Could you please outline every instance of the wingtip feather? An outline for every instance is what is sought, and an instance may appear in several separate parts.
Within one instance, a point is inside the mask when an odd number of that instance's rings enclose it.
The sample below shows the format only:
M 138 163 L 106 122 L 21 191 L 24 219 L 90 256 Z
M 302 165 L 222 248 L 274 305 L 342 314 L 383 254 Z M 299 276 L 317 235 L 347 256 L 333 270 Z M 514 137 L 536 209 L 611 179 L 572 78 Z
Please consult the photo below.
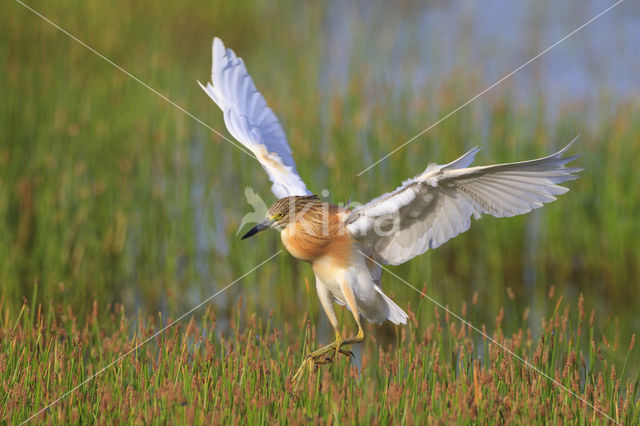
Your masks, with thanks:
M 553 157 L 559 157 L 570 149 L 575 142 L 579 139 L 581 135 L 579 134 L 573 139 L 564 147 L 553 155 Z M 577 156 L 583 155 L 581 154 L 577 154 Z M 576 158 L 578 157 L 573 156 Z
M 441 169 L 446 170 L 465 168 L 472 164 L 474 160 L 475 156 L 480 150 L 479 146 L 475 146 L 460 157 L 452 162 L 446 165 Z
M 212 50 L 213 56 L 215 59 L 217 53 L 221 52 L 224 53 L 225 49 L 225 48 L 224 44 L 220 38 L 214 36 L 212 44 Z

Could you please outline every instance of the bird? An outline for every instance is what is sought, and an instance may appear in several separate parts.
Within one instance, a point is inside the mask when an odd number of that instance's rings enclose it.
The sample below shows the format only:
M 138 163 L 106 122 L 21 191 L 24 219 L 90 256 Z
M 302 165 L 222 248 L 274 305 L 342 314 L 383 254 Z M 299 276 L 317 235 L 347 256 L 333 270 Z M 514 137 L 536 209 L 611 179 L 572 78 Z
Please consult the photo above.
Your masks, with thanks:
M 272 184 L 271 189 L 278 200 L 267 209 L 265 217 L 241 238 L 246 239 L 268 229 L 278 229 L 284 247 L 293 257 L 311 263 L 317 295 L 335 334 L 335 341 L 308 353 L 292 379 L 297 385 L 307 368 L 334 361 L 339 354 L 354 355 L 344 347 L 362 342 L 365 338 L 361 318 L 377 324 L 389 321 L 395 324 L 406 324 L 408 314 L 383 292 L 381 284 L 383 265 L 398 265 L 437 247 L 469 229 L 472 217 L 477 220 L 483 215 L 509 217 L 527 213 L 555 200 L 557 196 L 569 190 L 560 183 L 576 179 L 582 168 L 565 166 L 581 155 L 565 156 L 575 139 L 559 151 L 546 157 L 525 161 L 484 166 L 470 166 L 480 148 L 473 148 L 454 161 L 441 165 L 430 163 L 422 173 L 401 183 L 397 189 L 356 207 L 340 206 L 324 201 L 309 190 L 298 172 L 284 131 L 278 119 L 256 87 L 243 61 L 217 37 L 213 39 L 211 81 L 204 85 L 198 80 L 199 85 L 222 111 L 225 124 L 230 134 L 252 153 L 267 173 Z M 347 337 L 342 336 L 334 308 L 334 303 L 345 306 L 353 315 L 357 328 L 355 335 Z

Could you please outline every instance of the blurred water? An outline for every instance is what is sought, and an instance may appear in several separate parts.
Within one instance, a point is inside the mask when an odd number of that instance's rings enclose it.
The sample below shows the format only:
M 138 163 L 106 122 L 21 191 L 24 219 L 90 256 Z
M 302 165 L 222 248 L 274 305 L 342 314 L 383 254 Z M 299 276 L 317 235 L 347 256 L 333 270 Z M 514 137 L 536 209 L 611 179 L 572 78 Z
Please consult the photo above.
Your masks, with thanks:
M 366 62 L 371 81 L 383 81 L 399 89 L 411 80 L 417 90 L 426 84 L 434 88 L 455 70 L 464 79 L 473 79 L 474 90 L 468 93 L 469 99 L 590 20 L 615 2 L 600 0 L 570 0 L 559 2 L 544 0 L 528 0 L 516 2 L 501 0 L 463 1 L 431 1 L 420 4 L 399 5 L 391 2 L 370 2 L 348 3 L 336 0 L 328 12 L 325 28 L 327 43 L 321 87 L 331 84 L 343 91 L 352 77 L 349 71 L 354 60 Z M 547 101 L 550 118 L 565 101 L 591 101 L 604 94 L 618 98 L 637 97 L 640 93 L 640 59 L 638 53 L 640 45 L 640 2 L 625 1 L 569 38 L 492 90 L 510 90 L 518 100 L 525 102 L 541 91 Z

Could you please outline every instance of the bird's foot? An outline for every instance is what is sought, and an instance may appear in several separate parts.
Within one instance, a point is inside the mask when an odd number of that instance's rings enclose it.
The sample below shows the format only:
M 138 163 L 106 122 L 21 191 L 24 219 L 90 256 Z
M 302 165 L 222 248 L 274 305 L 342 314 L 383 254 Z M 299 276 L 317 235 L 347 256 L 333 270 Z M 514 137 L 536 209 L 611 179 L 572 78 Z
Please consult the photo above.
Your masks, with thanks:
M 352 351 L 343 349 L 342 345 L 348 343 L 343 340 L 337 340 L 332 343 L 322 347 L 311 353 L 306 356 L 301 365 L 292 379 L 294 385 L 294 389 L 297 389 L 300 383 L 305 368 L 308 368 L 311 372 L 311 368 L 316 365 L 322 365 L 332 363 L 336 358 L 339 353 L 349 357 L 356 358 Z
M 326 354 L 325 356 L 321 357 L 314 358 L 314 363 L 317 365 L 321 365 L 331 363 L 337 358 L 337 354 L 339 353 L 344 355 L 348 357 L 353 357 L 355 360 L 355 356 L 353 352 L 349 350 L 346 350 L 341 348 L 337 350 L 332 354 Z

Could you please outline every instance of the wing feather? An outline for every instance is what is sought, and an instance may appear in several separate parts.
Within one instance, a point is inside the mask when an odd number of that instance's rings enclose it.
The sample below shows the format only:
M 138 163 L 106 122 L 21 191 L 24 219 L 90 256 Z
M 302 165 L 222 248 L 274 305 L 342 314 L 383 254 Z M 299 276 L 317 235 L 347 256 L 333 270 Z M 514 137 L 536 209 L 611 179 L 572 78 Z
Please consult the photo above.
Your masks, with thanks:
M 469 229 L 472 215 L 477 218 L 484 214 L 490 214 L 496 217 L 507 217 L 523 214 L 555 200 L 557 196 L 569 190 L 557 184 L 578 178 L 575 174 L 583 169 L 564 166 L 580 156 L 562 157 L 574 141 L 553 155 L 535 160 L 478 167 L 469 167 L 478 149 L 474 148 L 452 163 L 440 166 L 431 165 L 420 175 L 405 182 L 393 192 L 381 196 L 354 210 L 345 221 L 348 231 L 354 239 L 358 240 L 367 254 L 375 257 L 378 261 L 389 264 L 400 264 L 426 251 L 437 247 L 459 234 Z
M 266 171 L 273 184 L 272 191 L 279 198 L 295 195 L 311 195 L 298 173 L 283 129 L 277 117 L 268 106 L 264 98 L 257 89 L 246 68 L 243 60 L 230 49 L 226 49 L 220 39 L 214 38 L 212 49 L 213 55 L 211 77 L 211 82 L 205 85 L 198 83 L 223 112 L 225 124 L 232 136 L 253 153 Z

